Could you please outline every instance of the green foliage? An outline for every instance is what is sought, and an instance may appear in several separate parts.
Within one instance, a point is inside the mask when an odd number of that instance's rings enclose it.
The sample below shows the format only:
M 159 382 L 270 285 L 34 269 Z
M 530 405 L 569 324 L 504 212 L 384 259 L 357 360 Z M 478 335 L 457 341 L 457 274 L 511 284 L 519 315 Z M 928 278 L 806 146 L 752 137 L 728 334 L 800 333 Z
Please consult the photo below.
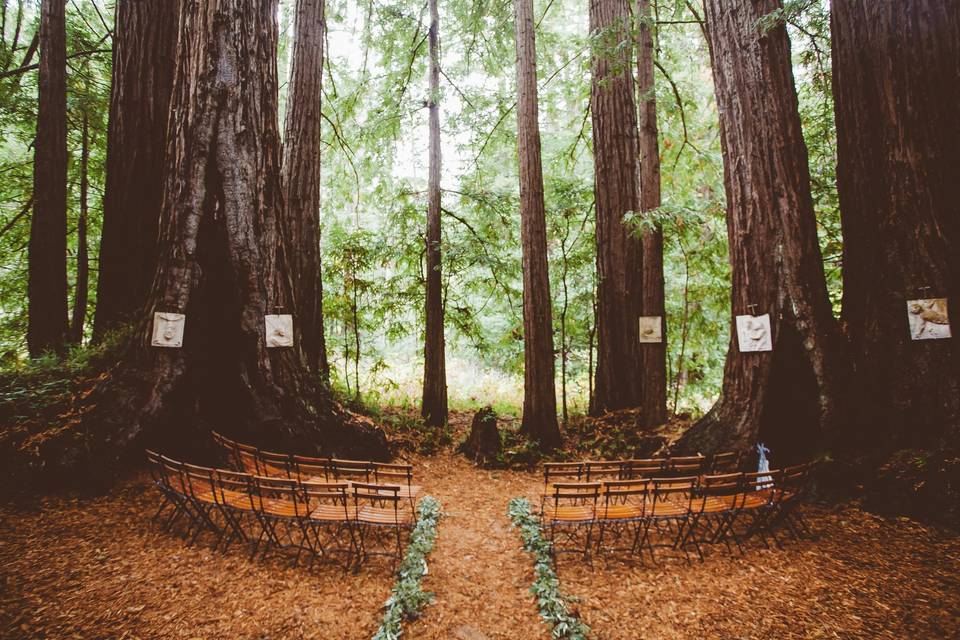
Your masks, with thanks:
M 552 547 L 550 541 L 543 536 L 538 518 L 532 514 L 530 502 L 524 498 L 513 498 L 508 503 L 507 514 L 510 518 L 513 526 L 519 529 L 524 549 L 534 557 L 534 581 L 530 588 L 530 593 L 536 598 L 542 619 L 551 626 L 551 637 L 557 640 L 585 640 L 589 638 L 590 628 L 568 610 L 571 598 L 562 594 L 559 587 L 559 579 L 553 567 Z
M 372 640 L 395 640 L 402 636 L 402 622 L 417 619 L 421 608 L 433 601 L 433 594 L 422 590 L 422 579 L 427 571 L 426 557 L 432 551 L 437 532 L 438 523 L 442 516 L 440 503 L 431 496 L 425 496 L 420 501 L 418 507 L 418 521 L 411 535 L 404 558 L 397 572 L 398 577 L 385 604 L 385 612 L 380 626 Z

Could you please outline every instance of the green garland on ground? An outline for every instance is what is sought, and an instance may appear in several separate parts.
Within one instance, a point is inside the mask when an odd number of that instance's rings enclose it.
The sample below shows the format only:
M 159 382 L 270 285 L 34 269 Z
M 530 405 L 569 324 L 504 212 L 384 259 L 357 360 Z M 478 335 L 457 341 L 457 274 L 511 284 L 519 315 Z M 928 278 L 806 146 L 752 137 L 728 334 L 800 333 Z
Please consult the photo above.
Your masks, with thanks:
M 511 519 L 513 526 L 519 528 L 522 542 L 525 550 L 534 556 L 534 567 L 535 579 L 529 590 L 537 599 L 541 618 L 552 626 L 552 638 L 559 640 L 588 640 L 591 629 L 575 615 L 571 614 L 568 609 L 569 598 L 561 593 L 559 587 L 559 580 L 553 566 L 550 541 L 543 537 L 539 520 L 532 512 L 530 502 L 525 498 L 513 498 L 508 504 L 507 514 Z
M 421 590 L 421 581 L 427 570 L 426 557 L 433 549 L 438 523 L 441 517 L 441 506 L 438 500 L 429 495 L 420 500 L 418 508 L 418 521 L 411 535 L 406 553 L 397 573 L 398 578 L 391 591 L 391 595 L 385 603 L 385 612 L 380 626 L 372 640 L 396 640 L 402 636 L 402 621 L 416 619 L 421 608 L 433 600 L 434 594 Z

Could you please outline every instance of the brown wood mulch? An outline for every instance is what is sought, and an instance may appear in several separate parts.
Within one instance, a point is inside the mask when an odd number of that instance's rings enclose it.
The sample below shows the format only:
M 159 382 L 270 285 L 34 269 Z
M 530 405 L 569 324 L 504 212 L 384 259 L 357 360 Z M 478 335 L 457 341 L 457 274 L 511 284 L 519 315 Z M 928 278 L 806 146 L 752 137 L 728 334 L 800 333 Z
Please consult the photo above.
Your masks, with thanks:
M 183 540 L 146 523 L 159 501 L 143 475 L 123 481 L 111 494 L 97 498 L 47 497 L 31 507 L 0 505 L 0 638 L 165 639 L 367 639 L 375 632 L 393 579 L 388 562 L 375 561 L 353 576 L 330 566 L 293 568 L 280 557 L 250 560 L 239 546 L 225 554 L 212 551 L 207 540 L 188 548 Z M 752 544 L 744 557 L 711 548 L 703 565 L 664 553 L 656 565 L 596 559 L 592 568 L 566 556 L 558 567 L 563 591 L 582 599 L 576 606 L 598 639 L 737 638 L 960 638 L 960 539 L 905 520 L 884 520 L 849 506 L 833 509 L 811 508 L 808 519 L 819 534 L 818 540 L 787 543 L 784 550 L 765 550 Z M 534 472 L 479 470 L 448 449 L 437 456 L 413 459 L 426 492 L 439 498 L 446 512 L 423 586 L 438 596 L 419 620 L 405 625 L 405 638 L 463 640 L 549 638 L 528 590 L 532 577 L 531 558 L 520 549 L 519 536 L 505 517 L 506 502 L 515 495 L 535 496 L 542 482 Z

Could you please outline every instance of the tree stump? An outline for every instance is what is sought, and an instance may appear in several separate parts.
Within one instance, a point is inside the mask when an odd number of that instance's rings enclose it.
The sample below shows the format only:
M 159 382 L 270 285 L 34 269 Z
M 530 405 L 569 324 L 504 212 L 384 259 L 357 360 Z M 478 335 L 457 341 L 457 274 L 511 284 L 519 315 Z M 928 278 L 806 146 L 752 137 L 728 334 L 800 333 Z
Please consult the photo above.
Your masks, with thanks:
M 469 436 L 458 448 L 458 452 L 462 453 L 478 464 L 487 464 L 496 461 L 501 451 L 501 439 L 497 424 L 498 418 L 492 407 L 486 406 L 476 412 L 473 418 Z

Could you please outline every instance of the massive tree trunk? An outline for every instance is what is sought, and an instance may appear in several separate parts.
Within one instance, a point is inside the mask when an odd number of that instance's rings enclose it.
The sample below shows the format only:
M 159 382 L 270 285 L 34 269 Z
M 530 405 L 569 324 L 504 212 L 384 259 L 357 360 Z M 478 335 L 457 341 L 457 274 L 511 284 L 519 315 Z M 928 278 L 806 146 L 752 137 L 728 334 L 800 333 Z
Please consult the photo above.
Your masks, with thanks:
M 126 357 L 92 397 L 94 412 L 85 421 L 79 444 L 64 451 L 60 464 L 102 461 L 142 443 L 177 452 L 209 444 L 209 427 L 272 449 L 380 458 L 389 454 L 383 433 L 347 414 L 309 373 L 297 346 L 267 348 L 265 314 L 290 313 L 292 298 L 280 176 L 280 137 L 278 132 L 276 50 L 277 45 L 276 0 L 210 0 L 184 4 L 181 20 L 164 188 L 158 269 L 143 316 Z M 154 312 L 185 314 L 182 348 L 150 346 Z
M 308 366 L 326 380 L 329 376 L 323 321 L 319 215 L 320 209 L 321 151 L 321 94 L 323 70 L 324 14 L 325 0 L 296 0 L 292 62 L 285 126 L 282 180 L 284 189 L 289 246 L 293 255 L 290 266 L 294 286 L 296 311 L 295 330 L 299 332 Z
M 782 6 L 779 0 L 705 0 L 712 63 L 719 112 L 724 163 L 730 259 L 732 270 L 731 315 L 770 315 L 772 351 L 741 353 L 733 317 L 721 397 L 711 411 L 683 437 L 677 449 L 711 452 L 721 449 L 747 449 L 760 438 L 772 449 L 778 463 L 810 454 L 839 418 L 842 396 L 841 382 L 848 377 L 839 331 L 828 299 L 810 189 L 807 153 L 801 130 L 787 32 L 782 24 L 760 33 L 757 20 Z
M 953 0 L 834 0 L 832 4 L 833 76 L 838 142 L 838 185 L 844 236 L 843 267 L 843 312 L 856 373 L 854 398 L 857 409 L 850 445 L 862 451 L 888 452 L 900 448 L 937 446 L 939 440 L 952 435 L 954 448 L 960 433 L 960 351 L 955 344 L 958 324 L 953 322 L 953 339 L 912 341 L 907 316 L 908 299 L 949 297 L 951 315 L 957 316 L 960 275 L 960 120 L 955 112 L 960 101 L 960 4 Z
M 421 412 L 427 423 L 436 427 L 446 423 L 448 412 L 445 361 L 444 314 L 442 294 L 441 261 L 441 200 L 440 185 L 441 163 L 439 115 L 439 18 L 437 0 L 429 0 L 431 20 L 429 34 L 430 67 L 429 72 L 429 159 L 428 206 L 426 244 L 426 313 L 423 392 Z
M 593 78 L 591 94 L 595 173 L 597 274 L 597 359 L 595 388 L 591 408 L 594 413 L 639 406 L 641 397 L 640 358 L 638 334 L 641 252 L 640 240 L 623 221 L 624 216 L 639 209 L 637 170 L 638 145 L 632 64 L 631 20 L 627 0 L 590 0 L 590 30 L 598 36 L 593 63 Z
M 163 196 L 163 174 L 177 38 L 179 0 L 117 0 L 109 119 L 102 236 L 100 248 L 97 302 L 94 320 L 94 339 L 98 340 L 108 331 L 136 318 L 149 292 L 157 262 L 159 222 Z
M 642 233 L 642 283 L 640 295 L 640 315 L 646 317 L 660 317 L 660 342 L 644 342 L 640 345 L 642 383 L 640 409 L 640 422 L 646 426 L 659 425 L 667 421 L 667 377 L 666 372 L 667 340 L 663 261 L 663 233 L 660 224 L 644 225 Z M 661 206 L 661 181 L 655 85 L 653 19 L 649 0 L 637 0 L 638 32 L 637 76 L 639 108 L 638 124 L 639 134 L 640 210 L 644 213 L 655 211 Z
M 34 204 L 28 251 L 28 329 L 27 338 L 30 355 L 36 357 L 51 351 L 62 353 L 68 334 L 66 242 L 67 174 L 66 64 L 65 8 L 63 0 L 42 0 L 39 26 L 40 56 L 38 82 L 39 103 L 34 158 Z
M 552 312 L 547 257 L 547 241 L 538 111 L 535 31 L 532 0 L 514 0 L 516 45 L 517 103 L 517 138 L 519 165 L 523 284 L 524 360 L 524 402 L 521 428 L 546 449 L 553 449 L 561 443 L 556 413 L 555 369 L 553 342 Z
M 74 293 L 74 303 L 70 328 L 71 342 L 78 345 L 82 343 L 87 309 L 89 280 L 89 259 L 87 234 L 89 179 L 89 119 L 85 110 L 82 115 L 81 147 L 80 214 L 77 221 L 77 254 L 76 277 Z

